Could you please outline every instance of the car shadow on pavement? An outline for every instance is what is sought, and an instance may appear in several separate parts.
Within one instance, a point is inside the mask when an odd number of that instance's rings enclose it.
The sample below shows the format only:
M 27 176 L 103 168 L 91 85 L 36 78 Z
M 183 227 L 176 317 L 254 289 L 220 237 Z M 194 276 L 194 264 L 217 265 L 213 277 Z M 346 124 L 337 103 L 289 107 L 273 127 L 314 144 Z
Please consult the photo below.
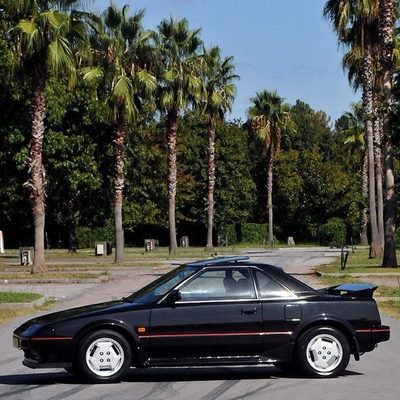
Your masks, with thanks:
M 122 382 L 161 382 L 194 381 L 249 380 L 276 379 L 311 379 L 298 373 L 292 373 L 284 372 L 274 367 L 258 366 L 242 366 L 238 367 L 171 367 L 165 368 L 161 367 L 137 369 L 132 368 Z M 83 379 L 75 376 L 63 371 L 57 372 L 36 372 L 32 374 L 22 374 L 6 375 L 0 376 L 0 384 L 7 385 L 27 385 L 44 386 L 58 384 L 92 384 Z M 347 370 L 340 376 L 357 376 L 363 374 Z
M 124 381 L 139 382 L 180 381 L 199 381 L 222 380 L 248 380 L 288 378 L 297 379 L 310 379 L 296 371 L 294 372 L 285 372 L 272 366 L 241 366 L 217 367 L 190 367 L 162 368 L 132 369 L 129 374 L 125 377 Z M 341 376 L 363 375 L 356 372 L 346 370 Z

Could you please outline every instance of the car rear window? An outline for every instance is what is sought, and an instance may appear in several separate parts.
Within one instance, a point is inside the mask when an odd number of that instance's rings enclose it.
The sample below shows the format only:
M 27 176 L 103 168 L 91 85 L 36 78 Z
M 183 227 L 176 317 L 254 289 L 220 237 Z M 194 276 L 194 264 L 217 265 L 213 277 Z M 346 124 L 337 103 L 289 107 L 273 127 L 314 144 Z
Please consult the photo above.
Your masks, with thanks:
M 282 285 L 275 280 L 259 270 L 255 270 L 255 273 L 259 291 L 261 298 L 285 298 L 289 297 L 291 298 L 296 297 L 292 292 L 287 289 Z

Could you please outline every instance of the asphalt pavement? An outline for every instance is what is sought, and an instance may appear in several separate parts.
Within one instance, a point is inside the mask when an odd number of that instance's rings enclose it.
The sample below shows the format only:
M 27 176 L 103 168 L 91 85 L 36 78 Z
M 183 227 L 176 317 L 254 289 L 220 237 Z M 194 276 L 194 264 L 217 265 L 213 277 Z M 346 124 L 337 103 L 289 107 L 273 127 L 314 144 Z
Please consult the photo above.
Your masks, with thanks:
M 230 400 L 249 399 L 254 400 L 294 398 L 298 400 L 334 400 L 348 398 L 355 400 L 366 400 L 378 398 L 382 400 L 399 400 L 400 340 L 400 321 L 383 316 L 383 323 L 391 325 L 391 340 L 382 344 L 372 352 L 364 355 L 358 363 L 352 359 L 344 375 L 334 379 L 309 379 L 287 375 L 273 367 L 252 366 L 207 368 L 203 367 L 132 369 L 124 381 L 117 384 L 89 385 L 60 369 L 32 370 L 22 366 L 22 352 L 12 348 L 12 331 L 28 317 L 18 318 L 7 325 L 0 327 L 0 348 L 2 352 L 0 368 L 0 399 L 58 400 L 67 399 L 135 399 L 169 400 L 173 399 L 192 400 Z M 127 295 L 169 270 L 178 260 L 172 260 L 162 268 L 143 267 L 137 268 L 119 268 L 114 271 L 111 280 L 105 283 L 28 285 L 23 290 L 42 293 L 60 299 L 51 309 L 57 310 L 119 298 Z M 279 250 L 253 250 L 243 251 L 252 259 L 282 266 L 288 272 L 296 274 L 298 278 L 315 287 L 319 283 L 312 274 L 311 268 L 330 262 L 339 253 L 328 249 L 296 249 Z

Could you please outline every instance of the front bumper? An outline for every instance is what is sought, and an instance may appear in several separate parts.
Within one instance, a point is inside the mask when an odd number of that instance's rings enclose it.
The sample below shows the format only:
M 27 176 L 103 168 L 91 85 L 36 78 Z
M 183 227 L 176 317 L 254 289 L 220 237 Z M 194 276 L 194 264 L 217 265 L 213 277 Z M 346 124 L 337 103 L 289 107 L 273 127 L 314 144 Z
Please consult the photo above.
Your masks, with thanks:
M 23 365 L 32 368 L 51 368 L 49 367 L 65 368 L 71 366 L 74 350 L 72 343 L 72 337 L 46 337 L 42 338 L 38 337 L 33 337 L 29 338 L 15 335 L 13 337 L 13 346 L 18 349 L 23 350 L 24 356 Z

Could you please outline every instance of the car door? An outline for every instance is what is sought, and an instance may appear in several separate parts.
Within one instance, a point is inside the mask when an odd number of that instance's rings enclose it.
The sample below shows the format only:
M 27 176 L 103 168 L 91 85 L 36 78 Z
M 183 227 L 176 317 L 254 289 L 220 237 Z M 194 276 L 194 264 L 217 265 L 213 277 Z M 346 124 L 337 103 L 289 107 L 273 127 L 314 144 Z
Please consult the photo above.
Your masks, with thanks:
M 259 270 L 255 270 L 255 276 L 262 307 L 263 321 L 262 325 L 263 339 L 263 355 L 274 357 L 273 349 L 280 349 L 277 354 L 281 355 L 281 348 L 286 345 L 290 346 L 292 333 L 301 320 L 302 314 L 302 307 L 296 295 L 265 273 Z
M 253 279 L 247 267 L 215 267 L 206 268 L 179 289 L 181 299 L 172 304 L 167 299 L 153 308 L 151 312 L 150 323 L 150 346 L 149 353 L 150 357 L 164 358 L 173 357 L 183 358 L 192 357 L 213 357 L 259 355 L 262 347 L 261 326 L 262 322 L 261 305 L 257 298 Z

